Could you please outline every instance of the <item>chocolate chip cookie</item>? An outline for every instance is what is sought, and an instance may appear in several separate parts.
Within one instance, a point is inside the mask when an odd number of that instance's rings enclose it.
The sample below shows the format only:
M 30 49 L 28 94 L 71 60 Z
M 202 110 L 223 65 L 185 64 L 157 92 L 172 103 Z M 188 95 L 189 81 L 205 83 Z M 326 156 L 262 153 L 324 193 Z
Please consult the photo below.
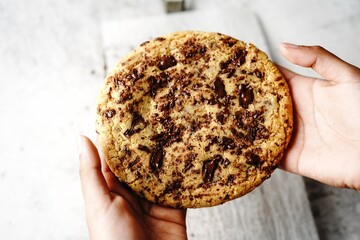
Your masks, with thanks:
M 269 177 L 278 164 L 290 139 L 293 125 L 292 104 L 287 84 L 275 65 L 268 59 L 267 55 L 252 45 L 222 34 L 191 31 L 185 31 L 172 34 L 145 42 L 127 56 L 123 58 L 107 77 L 98 99 L 96 127 L 108 165 L 122 183 L 127 185 L 137 194 L 152 202 L 178 208 L 193 208 L 217 205 L 239 197 L 251 191 Z

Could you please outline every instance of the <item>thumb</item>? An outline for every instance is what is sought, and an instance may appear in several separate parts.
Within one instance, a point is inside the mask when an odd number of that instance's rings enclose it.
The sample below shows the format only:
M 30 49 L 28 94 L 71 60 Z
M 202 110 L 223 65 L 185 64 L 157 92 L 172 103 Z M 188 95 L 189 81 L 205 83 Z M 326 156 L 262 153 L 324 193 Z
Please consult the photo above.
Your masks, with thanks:
M 79 152 L 80 164 L 80 175 L 81 183 L 83 194 L 85 204 L 86 212 L 89 213 L 89 209 L 96 209 L 99 207 L 103 206 L 104 201 L 110 200 L 110 192 L 103 175 L 101 171 L 101 164 L 99 155 L 97 150 L 93 143 L 90 140 L 90 139 L 84 136 L 79 136 L 78 142 L 80 153 Z

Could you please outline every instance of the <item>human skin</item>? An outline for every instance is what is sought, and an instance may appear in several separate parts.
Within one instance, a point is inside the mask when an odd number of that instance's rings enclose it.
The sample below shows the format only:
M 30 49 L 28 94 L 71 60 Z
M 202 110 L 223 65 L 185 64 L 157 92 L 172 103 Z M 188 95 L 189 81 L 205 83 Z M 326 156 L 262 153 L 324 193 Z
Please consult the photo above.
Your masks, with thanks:
M 291 44 L 282 44 L 280 50 L 283 56 L 292 63 L 304 67 L 310 67 L 319 74 L 323 79 L 302 76 L 279 66 L 279 68 L 289 85 L 293 101 L 294 111 L 294 126 L 293 135 L 280 166 L 283 170 L 314 179 L 333 186 L 351 188 L 360 191 L 360 69 L 345 62 L 319 46 L 299 46 Z M 81 136 L 79 140 L 80 158 L 80 174 L 85 206 L 86 216 L 90 239 L 187 239 L 186 224 L 186 210 L 169 208 L 150 203 L 134 194 L 118 181 L 107 165 L 100 148 L 95 146 L 87 137 Z

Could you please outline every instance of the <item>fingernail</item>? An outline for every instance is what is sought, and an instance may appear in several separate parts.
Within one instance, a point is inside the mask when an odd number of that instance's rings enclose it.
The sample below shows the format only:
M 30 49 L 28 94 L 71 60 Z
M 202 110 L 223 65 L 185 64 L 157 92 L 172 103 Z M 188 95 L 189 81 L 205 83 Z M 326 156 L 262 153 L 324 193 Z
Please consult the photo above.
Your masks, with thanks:
M 283 47 L 288 48 L 297 48 L 300 46 L 295 44 L 283 42 L 282 45 Z
M 77 147 L 78 155 L 80 156 L 82 152 L 83 148 L 83 143 L 82 136 L 80 135 L 78 135 L 77 140 Z

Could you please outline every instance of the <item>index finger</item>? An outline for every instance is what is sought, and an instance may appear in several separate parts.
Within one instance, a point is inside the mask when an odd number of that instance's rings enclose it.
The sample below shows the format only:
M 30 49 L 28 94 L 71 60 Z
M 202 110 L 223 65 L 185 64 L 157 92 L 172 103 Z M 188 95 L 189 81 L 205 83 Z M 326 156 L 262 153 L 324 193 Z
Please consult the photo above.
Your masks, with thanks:
M 348 63 L 339 58 L 325 49 L 319 46 L 302 46 L 284 43 L 283 43 L 280 50 L 283 56 L 293 63 L 300 66 L 307 67 L 311 67 L 315 71 L 321 75 L 324 79 L 333 81 L 337 83 L 344 82 L 353 81 L 352 77 L 354 73 L 359 74 L 359 69 Z

